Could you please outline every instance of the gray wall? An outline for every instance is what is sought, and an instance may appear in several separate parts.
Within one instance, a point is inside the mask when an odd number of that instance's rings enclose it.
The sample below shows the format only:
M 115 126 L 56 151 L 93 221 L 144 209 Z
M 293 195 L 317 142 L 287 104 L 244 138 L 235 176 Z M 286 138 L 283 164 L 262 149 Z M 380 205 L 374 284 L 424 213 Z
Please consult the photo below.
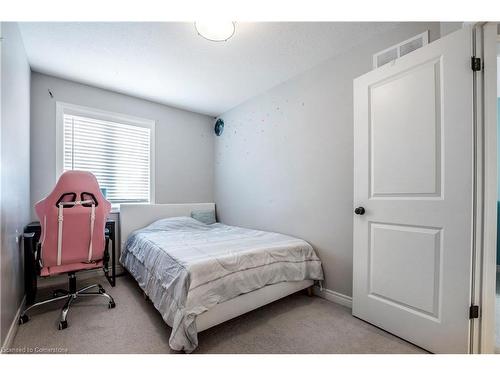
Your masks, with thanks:
M 440 37 L 446 36 L 447 35 L 462 28 L 463 24 L 463 22 L 441 22 L 440 25 Z
M 215 196 L 219 219 L 224 223 L 280 232 L 297 236 L 309 241 L 317 250 L 323 262 L 327 288 L 346 295 L 352 295 L 352 231 L 353 207 L 353 79 L 371 70 L 372 54 L 424 31 L 430 29 L 431 41 L 439 37 L 440 23 L 408 23 L 400 26 L 389 33 L 377 36 L 365 44 L 357 46 L 341 56 L 330 60 L 221 115 L 225 122 L 224 134 L 217 138 L 215 145 Z
M 32 77 L 31 94 L 31 205 L 46 196 L 52 189 L 56 181 L 56 101 L 60 101 L 155 120 L 156 124 L 155 133 L 155 186 L 157 203 L 204 202 L 213 202 L 213 119 L 207 116 L 181 110 L 144 100 L 33 72 Z M 49 97 L 48 88 L 52 91 L 54 98 Z
M 20 234 L 30 218 L 29 132 L 30 92 L 30 71 L 21 37 L 16 23 L 1 23 L 2 38 L 1 49 L 1 200 L 1 251 L 0 255 L 1 271 L 1 323 L 0 328 L 2 346 L 22 299 L 24 292 Z

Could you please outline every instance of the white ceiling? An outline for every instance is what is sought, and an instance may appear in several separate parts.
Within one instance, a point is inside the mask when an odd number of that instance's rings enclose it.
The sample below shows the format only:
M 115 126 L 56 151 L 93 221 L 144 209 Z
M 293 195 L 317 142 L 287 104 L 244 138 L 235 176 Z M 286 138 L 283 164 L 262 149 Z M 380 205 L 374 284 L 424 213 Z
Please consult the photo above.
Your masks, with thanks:
M 376 34 L 392 30 L 398 23 L 306 23 L 237 23 L 235 35 L 227 42 L 217 43 L 208 41 L 197 35 L 193 23 L 19 23 L 29 61 L 33 70 L 181 108 L 215 116 L 325 60 L 371 38 Z

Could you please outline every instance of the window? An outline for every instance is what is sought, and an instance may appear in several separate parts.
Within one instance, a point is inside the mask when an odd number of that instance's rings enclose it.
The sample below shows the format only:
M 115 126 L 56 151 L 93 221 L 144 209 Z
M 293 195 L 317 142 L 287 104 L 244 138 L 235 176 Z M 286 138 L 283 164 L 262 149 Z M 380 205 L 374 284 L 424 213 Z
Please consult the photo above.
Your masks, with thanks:
M 115 206 L 121 203 L 149 203 L 154 202 L 154 121 L 141 119 L 58 102 L 57 107 L 57 136 L 58 147 L 57 164 L 58 176 L 65 170 L 83 170 L 93 172 L 108 200 Z

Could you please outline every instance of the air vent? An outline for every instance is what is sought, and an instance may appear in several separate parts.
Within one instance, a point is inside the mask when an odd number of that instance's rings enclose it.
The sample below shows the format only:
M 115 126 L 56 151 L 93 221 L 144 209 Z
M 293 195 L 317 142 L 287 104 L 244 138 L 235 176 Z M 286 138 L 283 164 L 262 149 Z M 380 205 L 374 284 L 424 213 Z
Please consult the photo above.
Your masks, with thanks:
M 373 67 L 374 69 L 384 65 L 417 49 L 427 44 L 429 40 L 429 31 L 428 31 L 413 37 L 398 44 L 390 47 L 373 55 Z

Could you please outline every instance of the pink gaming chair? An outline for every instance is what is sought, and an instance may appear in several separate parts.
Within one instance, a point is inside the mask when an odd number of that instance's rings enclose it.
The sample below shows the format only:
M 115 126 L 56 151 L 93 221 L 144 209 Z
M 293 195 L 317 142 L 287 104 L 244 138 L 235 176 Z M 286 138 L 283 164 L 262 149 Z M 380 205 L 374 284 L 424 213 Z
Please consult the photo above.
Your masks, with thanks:
M 45 277 L 68 272 L 69 280 L 69 290 L 58 289 L 54 293 L 53 298 L 33 304 L 25 309 L 19 320 L 20 325 L 29 321 L 27 311 L 37 306 L 66 298 L 66 303 L 62 309 L 59 329 L 67 328 L 67 315 L 70 305 L 77 297 L 101 295 L 109 299 L 108 308 L 115 308 L 115 303 L 112 297 L 106 293 L 101 284 L 90 285 L 78 290 L 76 288 L 76 271 L 100 268 L 105 265 L 105 251 L 107 247 L 105 235 L 105 224 L 111 208 L 110 202 L 105 199 L 101 192 L 96 178 L 92 173 L 83 171 L 67 171 L 62 174 L 53 190 L 47 197 L 36 204 L 35 209 L 41 224 L 41 230 L 38 259 L 40 260 L 40 276 Z M 97 288 L 98 292 L 88 292 L 93 288 Z

